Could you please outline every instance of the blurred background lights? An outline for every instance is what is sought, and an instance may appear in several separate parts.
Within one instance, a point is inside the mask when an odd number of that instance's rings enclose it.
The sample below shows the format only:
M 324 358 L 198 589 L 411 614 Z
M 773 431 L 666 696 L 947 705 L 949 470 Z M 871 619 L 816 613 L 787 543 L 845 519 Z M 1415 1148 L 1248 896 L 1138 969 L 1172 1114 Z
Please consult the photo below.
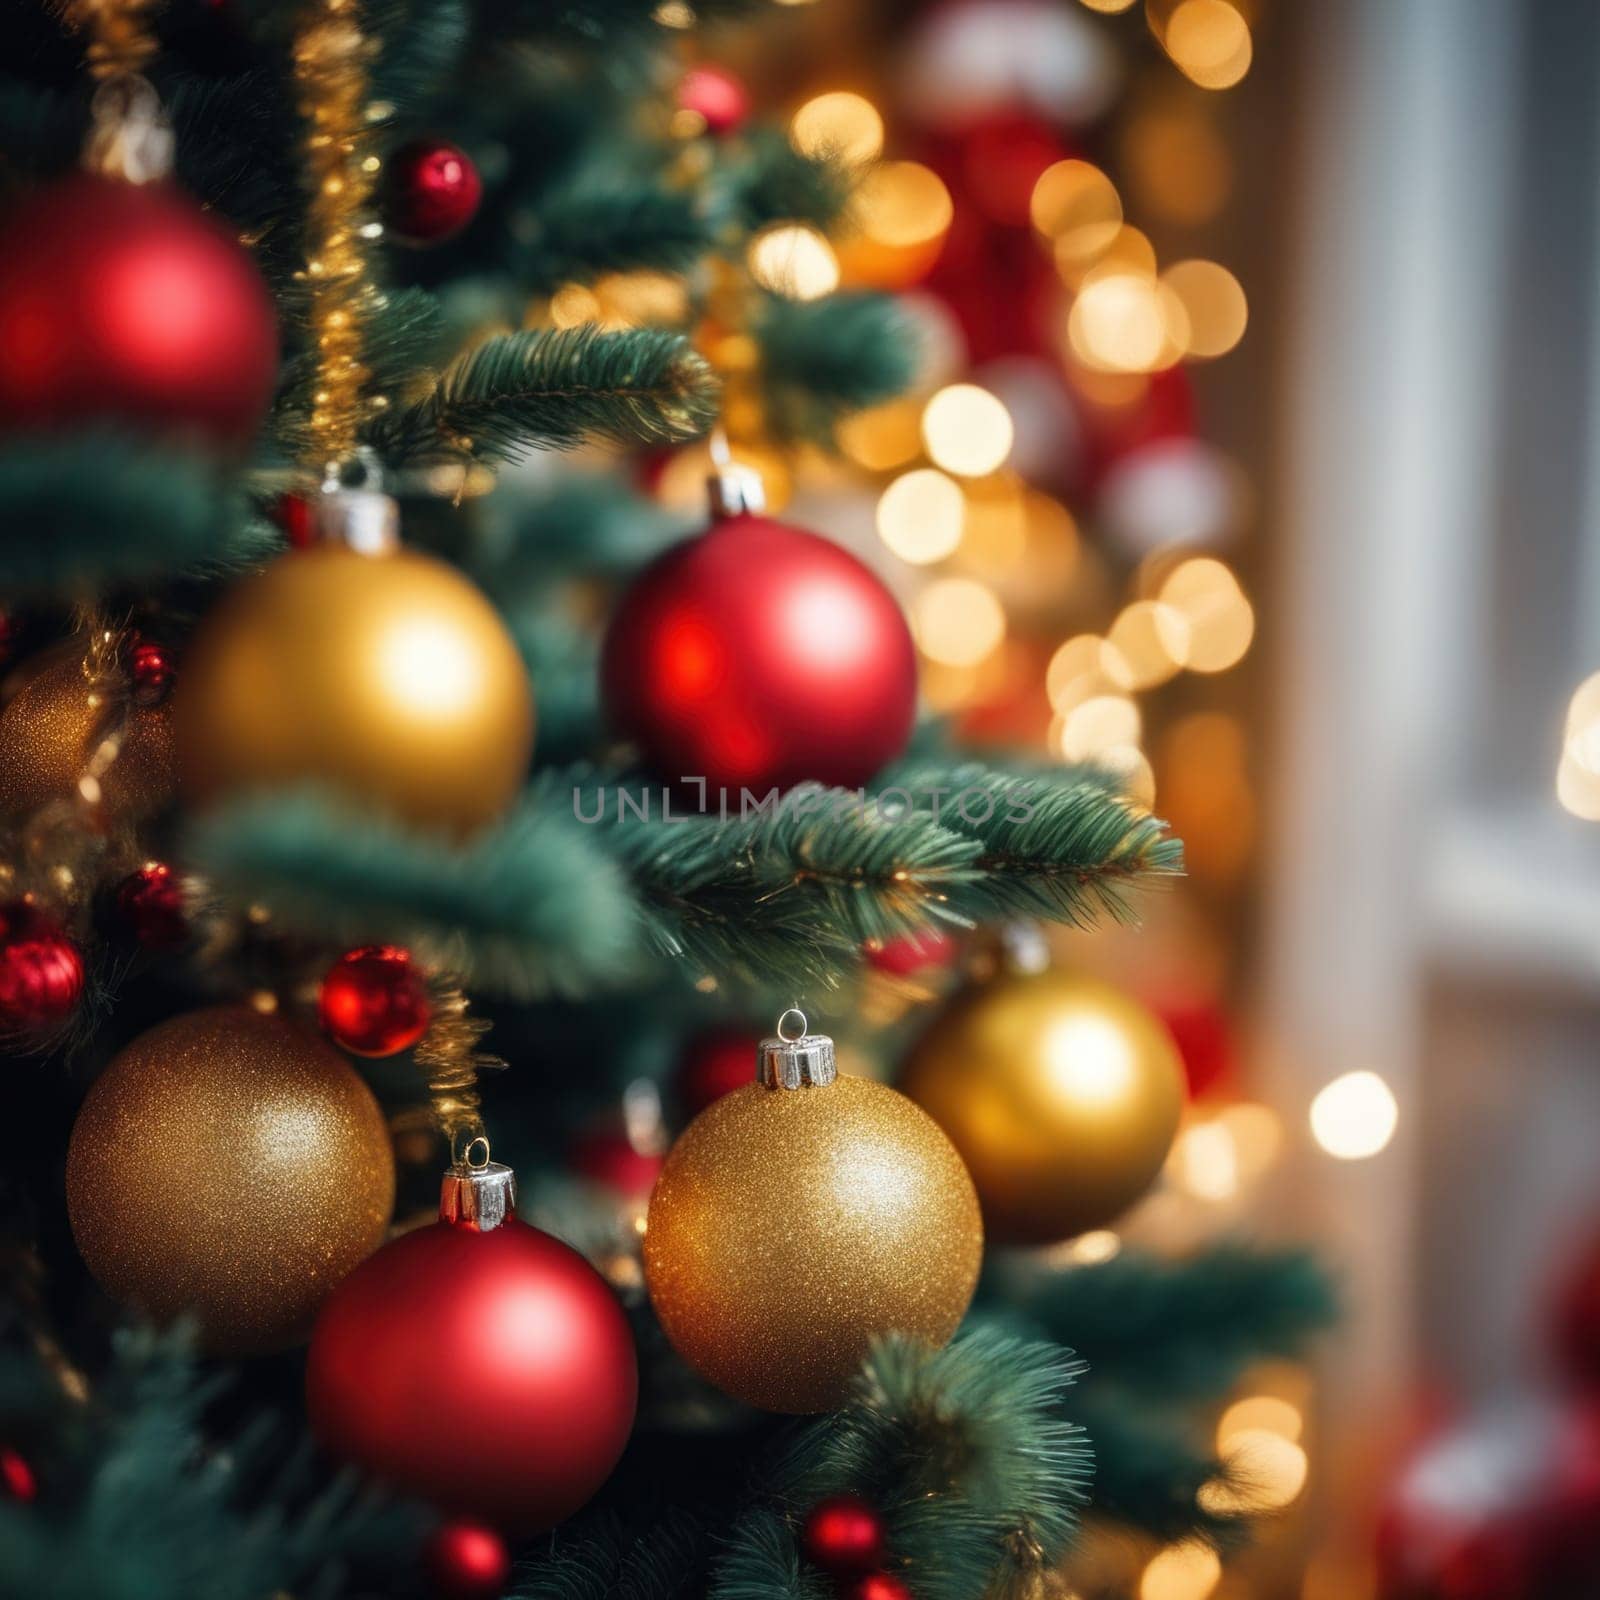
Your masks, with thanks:
M 1120 270 L 1086 280 L 1068 315 L 1067 334 L 1073 354 L 1088 367 L 1111 372 L 1151 372 L 1173 365 L 1183 355 L 1188 336 L 1188 319 L 1181 302 L 1172 290 L 1144 274 Z
M 1095 259 L 1111 245 L 1123 223 L 1123 207 L 1112 181 L 1097 167 L 1080 159 L 1069 159 L 1053 163 L 1037 179 L 1030 200 L 1030 217 L 1035 228 L 1053 242 L 1057 262 L 1083 264 Z
M 1186 1192 L 1200 1199 L 1219 1202 L 1233 1198 L 1239 1192 L 1240 1178 L 1236 1146 L 1230 1130 L 1221 1121 L 1200 1121 L 1184 1129 L 1175 1142 L 1167 1164 L 1168 1175 Z
M 1262 1428 L 1243 1428 L 1233 1431 L 1221 1453 L 1226 1475 L 1204 1483 L 1195 1498 L 1202 1509 L 1217 1515 L 1253 1515 L 1284 1509 L 1296 1500 L 1306 1485 L 1309 1463 L 1301 1445 L 1277 1432 Z
M 1081 0 L 1082 4 L 1089 10 L 1105 14 L 1116 14 L 1130 9 L 1136 0 Z
M 1138 600 L 1123 609 L 1106 635 L 1111 654 L 1103 657 L 1109 674 L 1117 677 L 1123 688 L 1136 689 L 1153 687 L 1171 679 L 1188 662 L 1192 629 L 1186 613 L 1161 600 Z
M 1233 162 L 1224 138 L 1206 111 L 1187 98 L 1151 108 L 1129 122 L 1121 142 L 1122 161 L 1139 210 L 1156 214 L 1174 223 L 1193 227 L 1213 219 L 1227 202 L 1233 185 Z
M 975 384 L 950 385 L 934 394 L 923 411 L 921 428 L 928 455 L 939 466 L 962 476 L 977 477 L 993 472 L 1005 462 L 1013 443 L 1014 431 L 1011 417 L 1000 399 Z
M 850 162 L 864 163 L 876 158 L 883 149 L 884 127 L 881 115 L 869 100 L 851 91 L 835 91 L 819 95 L 805 102 L 794 114 L 790 127 L 790 141 L 800 153 L 813 157 L 831 157 Z
M 1312 1101 L 1309 1119 L 1314 1140 L 1326 1153 L 1342 1160 L 1364 1159 L 1377 1155 L 1389 1144 L 1398 1126 L 1399 1110 L 1394 1095 L 1380 1075 L 1363 1069 L 1342 1075 L 1325 1086 Z
M 1245 292 L 1231 272 L 1215 262 L 1193 259 L 1175 263 L 1161 277 L 1182 304 L 1188 320 L 1187 354 L 1205 358 L 1219 357 L 1235 347 L 1244 334 L 1249 316 Z
M 1144 1568 L 1139 1585 L 1139 1600 L 1208 1600 L 1220 1580 L 1222 1572 L 1220 1557 L 1209 1546 L 1196 1542 L 1185 1542 L 1167 1547 L 1156 1554 Z
M 1158 37 L 1179 71 L 1200 87 L 1215 90 L 1229 88 L 1241 81 L 1250 68 L 1253 51 L 1249 27 L 1240 12 L 1225 0 L 1181 0 L 1170 12 Z
M 1216 1433 L 1216 1448 L 1219 1454 L 1227 1455 L 1237 1435 L 1247 1432 L 1267 1432 L 1292 1442 L 1299 1442 L 1305 1421 L 1298 1407 L 1280 1396 L 1260 1394 L 1245 1397 L 1228 1406 L 1219 1420 Z
M 900 399 L 848 415 L 839 422 L 837 434 L 840 447 L 851 460 L 870 471 L 886 471 L 909 462 L 921 453 L 920 411 L 914 401 Z
M 1141 720 L 1137 705 L 1126 696 L 1102 694 L 1090 697 L 1064 715 L 1058 739 L 1058 751 L 1067 761 L 1087 760 L 1112 746 L 1139 744 Z
M 1246 654 L 1254 634 L 1254 612 L 1229 568 L 1221 561 L 1205 556 L 1184 561 L 1162 584 L 1159 601 L 1182 615 L 1187 620 L 1189 631 L 1185 667 L 1200 673 L 1220 672 L 1236 664 Z
M 1565 810 L 1585 820 L 1600 820 L 1600 673 L 1595 673 L 1579 686 L 1570 699 L 1566 721 L 1563 753 L 1557 775 L 1557 798 Z
M 799 300 L 815 299 L 834 290 L 839 285 L 840 275 L 838 261 L 828 240 L 817 230 L 802 224 L 777 224 L 757 234 L 748 247 L 747 262 L 752 275 L 761 286 L 784 297 Z
M 954 206 L 943 180 L 929 167 L 913 161 L 889 161 L 875 168 L 866 178 L 854 196 L 853 215 L 860 229 L 871 239 L 890 246 L 905 247 L 941 238 L 952 222 Z
M 1121 1238 L 1115 1231 L 1101 1229 L 1087 1232 L 1067 1242 L 1063 1248 L 1067 1258 L 1073 1265 L 1091 1265 L 1102 1264 L 1115 1258 L 1121 1251 Z
M 1002 643 L 1006 629 L 1005 612 L 993 591 L 985 584 L 965 576 L 936 579 L 917 595 L 911 606 L 911 619 L 918 646 L 931 660 L 953 666 L 973 666 L 988 656 Z
M 878 501 L 875 524 L 885 545 L 903 560 L 917 565 L 939 561 L 954 551 L 961 540 L 966 514 L 965 500 L 959 484 L 937 469 L 925 468 L 904 473 L 889 484 Z

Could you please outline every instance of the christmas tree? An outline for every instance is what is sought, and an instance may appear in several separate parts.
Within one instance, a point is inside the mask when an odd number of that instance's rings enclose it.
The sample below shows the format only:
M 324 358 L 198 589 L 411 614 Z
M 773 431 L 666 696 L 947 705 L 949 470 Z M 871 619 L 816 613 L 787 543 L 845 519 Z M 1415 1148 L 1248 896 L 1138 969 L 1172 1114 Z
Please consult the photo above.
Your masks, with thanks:
M 767 509 L 783 479 L 919 381 L 921 324 L 891 292 L 926 241 L 860 227 L 889 182 L 842 139 L 792 137 L 695 46 L 700 26 L 782 27 L 782 7 L 490 0 L 24 0 L 5 15 L 0 110 L 7 218 L 0 256 L 0 580 L 9 678 L 0 726 L 0 1010 L 12 1096 L 0 1195 L 7 1295 L 0 1359 L 0 1593 L 71 1597 L 403 1595 L 851 1600 L 1123 1592 L 1079 1562 L 1087 1528 L 1119 1527 L 1203 1572 L 1246 1538 L 1259 1498 L 1196 1424 L 1253 1360 L 1294 1352 L 1330 1314 L 1329 1287 L 1306 1256 L 1222 1244 L 1175 1262 L 1104 1248 L 1105 1229 L 1158 1178 L 1185 1095 L 1171 1036 L 1131 997 L 1060 965 L 1040 927 L 1123 919 L 1182 859 L 1126 762 L 980 755 L 918 705 L 917 644 L 885 581 L 838 542 Z M 1095 182 L 1063 155 L 1045 231 L 1060 258 L 1111 243 Z M 984 390 L 954 401 L 951 471 L 986 476 Z M 832 244 L 856 229 L 860 283 L 839 289 Z M 710 478 L 699 513 L 682 514 L 682 484 Z

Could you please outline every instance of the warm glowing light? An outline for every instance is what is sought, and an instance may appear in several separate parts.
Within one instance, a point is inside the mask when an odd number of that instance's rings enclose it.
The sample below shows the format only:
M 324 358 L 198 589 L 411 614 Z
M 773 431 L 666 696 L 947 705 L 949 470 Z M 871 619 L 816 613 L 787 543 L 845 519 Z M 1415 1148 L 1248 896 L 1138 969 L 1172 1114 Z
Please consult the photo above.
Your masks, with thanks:
M 1146 111 L 1129 121 L 1122 143 L 1122 159 L 1142 212 L 1150 212 L 1177 223 L 1193 226 L 1212 220 L 1227 202 L 1233 181 L 1232 161 L 1226 142 L 1205 110 L 1186 101 Z
M 755 280 L 771 292 L 796 300 L 810 300 L 831 292 L 839 285 L 840 273 L 838 261 L 828 240 L 817 230 L 802 224 L 778 224 L 763 230 L 750 242 L 746 261 Z
M 1241 1182 L 1261 1177 L 1272 1168 L 1282 1150 L 1283 1126 L 1278 1114 L 1268 1106 L 1250 1102 L 1236 1102 L 1219 1111 L 1217 1120 L 1228 1129 L 1233 1139 Z
M 840 421 L 836 431 L 840 447 L 849 458 L 870 471 L 881 472 L 905 464 L 921 452 L 920 412 L 916 404 L 908 400 L 896 400 L 848 415 Z
M 934 469 L 918 469 L 901 475 L 888 485 L 877 504 L 876 527 L 885 545 L 903 560 L 916 564 L 938 562 L 955 550 L 962 537 L 966 512 L 965 500 L 959 485 L 947 475 Z
M 1030 200 L 1030 216 L 1034 227 L 1053 242 L 1058 262 L 1081 265 L 1095 259 L 1114 242 L 1123 221 L 1122 202 L 1112 182 L 1099 168 L 1083 160 L 1069 159 L 1053 163 L 1037 178 Z
M 1569 703 L 1565 729 L 1565 745 L 1557 776 L 1557 798 L 1565 810 L 1585 820 L 1600 820 L 1600 673 L 1596 673 L 1579 686 Z
M 1092 263 L 1077 268 L 1060 252 L 1056 252 L 1056 265 L 1067 282 L 1075 287 L 1080 287 L 1101 277 L 1116 275 L 1127 275 L 1152 279 L 1156 276 L 1157 260 L 1155 248 L 1148 236 L 1139 228 L 1130 225 L 1121 227 Z
M 960 553 L 961 564 L 978 574 L 996 580 L 1021 568 L 1028 554 L 1028 516 L 1026 496 L 1022 484 L 1008 471 L 984 479 L 970 482 L 965 486 L 966 526 Z
M 1100 694 L 1088 698 L 1064 714 L 1056 747 L 1063 758 L 1070 761 L 1088 760 L 1113 746 L 1137 745 L 1141 731 L 1141 720 L 1137 706 L 1132 700 L 1120 695 Z
M 1194 259 L 1177 262 L 1162 275 L 1162 281 L 1174 292 L 1183 305 L 1190 325 L 1186 351 L 1192 356 L 1209 358 L 1222 355 L 1235 347 L 1244 334 L 1249 317 L 1245 293 L 1233 274 L 1217 263 Z
M 1600 775 L 1575 758 L 1570 750 L 1563 755 L 1558 767 L 1556 785 L 1557 799 L 1564 809 L 1581 820 L 1600 821 Z
M 939 390 L 928 402 L 922 417 L 922 431 L 927 453 L 937 465 L 961 476 L 976 477 L 995 471 L 1005 462 L 1014 441 L 1014 428 L 1009 412 L 997 397 L 977 385 L 961 383 Z
M 1190 630 L 1185 666 L 1199 673 L 1220 672 L 1236 664 L 1246 653 L 1254 635 L 1254 612 L 1226 564 L 1208 556 L 1186 560 L 1163 582 L 1158 599 L 1186 617 Z
M 1132 689 L 1148 688 L 1166 682 L 1186 664 L 1189 656 L 1191 629 L 1188 617 L 1174 606 L 1160 601 L 1142 600 L 1129 604 L 1116 618 L 1106 638 L 1125 675 L 1121 686 Z
M 816 96 L 798 109 L 791 121 L 790 138 L 795 148 L 803 154 L 814 157 L 829 156 L 849 162 L 868 162 L 882 152 L 884 128 L 881 116 L 875 107 L 861 95 L 847 91 L 835 91 Z
M 1234 1197 L 1240 1188 L 1237 1152 L 1231 1132 L 1220 1120 L 1193 1123 L 1179 1135 L 1168 1158 L 1167 1169 L 1175 1182 L 1189 1193 L 1201 1199 L 1220 1202 Z
M 1274 1431 L 1258 1428 L 1236 1430 L 1222 1454 L 1225 1475 L 1205 1483 L 1195 1497 L 1202 1509 L 1217 1515 L 1253 1515 L 1282 1509 L 1292 1504 L 1306 1486 L 1309 1464 L 1305 1451 L 1295 1442 Z
M 1317 1144 L 1329 1154 L 1344 1161 L 1374 1157 L 1389 1144 L 1397 1128 L 1399 1112 L 1395 1097 L 1383 1079 L 1372 1071 L 1360 1070 L 1341 1075 L 1323 1088 L 1313 1100 L 1310 1110 L 1310 1126 Z
M 1116 1024 L 1104 1018 L 1087 1014 L 1072 1014 L 1052 1023 L 1041 1039 L 1043 1065 L 1051 1086 L 1066 1100 L 1083 1107 L 1121 1107 L 1135 1083 L 1134 1064 L 1125 1034 Z
M 1104 14 L 1117 14 L 1130 8 L 1135 0 L 1080 0 L 1087 9 Z
M 1067 334 L 1074 355 L 1088 367 L 1111 372 L 1150 372 L 1169 366 L 1181 358 L 1188 338 L 1187 316 L 1176 294 L 1159 282 L 1132 272 L 1114 271 L 1086 282 L 1075 300 L 1068 317 Z
M 1600 672 L 1595 672 L 1574 691 L 1569 704 L 1565 727 L 1566 736 L 1569 747 L 1578 739 L 1588 740 L 1600 732 Z M 1585 765 L 1600 767 L 1600 753 L 1586 750 L 1581 757 Z
M 919 648 L 932 660 L 952 666 L 972 666 L 988 657 L 1004 640 L 1006 625 L 1005 612 L 990 587 L 969 577 L 949 577 L 933 581 L 916 597 L 911 609 L 912 624 Z
M 878 243 L 895 248 L 913 247 L 940 238 L 948 229 L 953 217 L 953 201 L 944 183 L 932 169 L 913 161 L 888 161 L 870 171 L 854 195 L 852 214 L 864 235 Z
M 1220 1455 L 1226 1455 L 1232 1447 L 1235 1436 L 1245 1432 L 1265 1432 L 1292 1442 L 1298 1442 L 1302 1436 L 1304 1420 L 1300 1410 L 1287 1400 L 1271 1395 L 1253 1395 L 1235 1402 L 1227 1408 L 1219 1420 L 1216 1435 L 1216 1447 Z
M 1181 0 L 1168 19 L 1160 39 L 1173 62 L 1189 79 L 1205 89 L 1221 90 L 1240 82 L 1248 71 L 1252 60 L 1252 41 L 1248 25 L 1239 11 L 1225 0 Z
M 1102 637 L 1094 634 L 1082 634 L 1069 639 L 1054 652 L 1047 667 L 1046 686 L 1048 698 L 1056 711 L 1066 713 L 1092 695 L 1128 686 L 1129 676 L 1126 666 Z
M 559 289 L 551 298 L 549 308 L 551 321 L 556 328 L 571 328 L 600 320 L 601 309 L 598 299 L 588 287 L 577 284 L 569 284 Z
M 1154 808 L 1156 793 L 1154 769 L 1142 750 L 1134 744 L 1109 744 L 1095 751 L 1092 758 L 1095 766 L 1114 776 L 1124 797 L 1147 810 Z
M 1208 1546 L 1193 1541 L 1164 1548 L 1146 1565 L 1140 1579 L 1139 1600 L 1207 1600 L 1221 1579 L 1221 1558 Z
M 1118 1234 L 1110 1230 L 1101 1229 L 1087 1232 L 1067 1242 L 1066 1248 L 1069 1258 L 1074 1264 L 1083 1265 L 1101 1264 L 1115 1258 L 1121 1251 L 1121 1240 Z
M 395 703 L 420 717 L 443 721 L 476 705 L 483 689 L 482 662 L 470 638 L 455 627 L 431 618 L 418 616 L 399 620 L 387 630 L 377 645 L 378 668 L 384 688 Z

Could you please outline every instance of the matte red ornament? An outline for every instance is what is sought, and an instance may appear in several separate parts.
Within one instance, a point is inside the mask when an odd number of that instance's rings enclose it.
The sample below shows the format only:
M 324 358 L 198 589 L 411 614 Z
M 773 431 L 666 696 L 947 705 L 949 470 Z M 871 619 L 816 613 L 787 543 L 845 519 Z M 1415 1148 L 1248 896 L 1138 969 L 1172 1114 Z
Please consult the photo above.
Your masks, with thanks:
M 690 1120 L 723 1095 L 751 1083 L 754 1077 L 754 1065 L 763 1034 L 761 1030 L 720 1027 L 695 1033 L 684 1043 L 675 1067 L 673 1080 L 677 1099 L 686 1120 Z
M 189 930 L 181 878 L 169 865 L 159 862 L 148 862 L 121 882 L 117 889 L 116 902 L 118 913 L 143 947 L 154 950 L 175 948 L 187 939 Z
M 703 120 L 706 132 L 719 137 L 738 131 L 748 119 L 750 108 L 749 95 L 743 83 L 731 73 L 719 67 L 706 65 L 690 69 L 679 82 L 676 101 L 680 109 L 693 113 Z
M 136 704 L 146 707 L 158 705 L 168 696 L 174 679 L 174 667 L 172 653 L 166 645 L 154 641 L 141 639 L 134 642 L 128 652 L 128 670 L 131 683 L 131 695 Z
M 385 221 L 390 233 L 403 242 L 420 248 L 440 243 L 463 231 L 475 215 L 482 197 L 482 181 L 469 155 L 455 146 L 440 141 L 424 139 L 405 144 L 390 157 L 386 185 Z
M 876 1508 L 858 1495 L 840 1494 L 820 1501 L 806 1517 L 801 1530 L 801 1545 L 807 1560 L 827 1572 L 839 1576 L 868 1574 L 881 1565 L 885 1555 L 885 1532 L 882 1519 Z
M 315 1326 L 307 1366 L 308 1411 L 314 1429 L 327 1448 L 404 1492 L 517 1535 L 550 1527 L 576 1512 L 608 1477 L 626 1445 L 636 1411 L 637 1371 L 632 1334 L 610 1288 L 581 1256 L 550 1236 L 510 1216 L 487 1231 L 444 1220 L 394 1238 L 355 1270 L 329 1297 Z
M 914 718 L 917 683 L 914 647 L 901 609 L 879 578 L 855 557 L 824 537 L 746 511 L 716 518 L 708 532 L 673 546 L 647 567 L 620 601 L 607 631 L 601 669 L 605 704 L 615 729 L 637 741 L 657 773 L 685 794 L 697 796 L 704 779 L 707 809 L 738 812 L 743 788 L 757 798 L 811 779 L 830 785 L 858 787 L 904 750 Z
M 900 1578 L 887 1573 L 878 1572 L 866 1575 L 844 1586 L 840 1592 L 840 1600 L 914 1600 L 913 1592 Z
M 354 1054 L 369 1057 L 389 1056 L 415 1045 L 427 1028 L 432 1010 L 425 981 L 408 951 L 396 946 L 366 946 L 349 951 L 334 964 L 323 979 L 319 997 L 319 1010 L 323 1028 L 338 1045 Z
M 1227 1085 L 1233 1076 L 1235 1052 L 1231 1024 L 1225 1011 L 1213 1000 L 1203 998 L 1176 1002 L 1157 1008 L 1157 1014 L 1176 1044 L 1184 1069 L 1190 1099 L 1199 1099 L 1215 1088 Z
M 33 1470 L 25 1458 L 13 1448 L 0 1446 L 0 1490 L 13 1501 L 24 1503 L 32 1502 L 36 1498 L 37 1484 Z
M 579 1135 L 573 1142 L 569 1158 L 572 1169 L 579 1177 L 612 1189 L 627 1200 L 648 1198 L 665 1160 L 665 1151 L 638 1148 L 622 1130 L 597 1129 Z
M 271 519 L 282 531 L 291 547 L 301 549 L 309 547 L 317 537 L 314 525 L 312 503 L 306 495 L 285 491 L 276 497 L 272 503 L 269 512 Z
M 434 1591 L 444 1600 L 499 1600 L 510 1573 L 511 1563 L 505 1542 L 493 1528 L 472 1521 L 458 1520 L 442 1523 L 427 1540 L 423 1552 L 424 1564 Z
M 64 1021 L 75 1010 L 84 989 L 84 965 L 78 948 L 47 915 L 25 902 L 19 901 L 0 907 L 0 1032 L 9 1034 L 35 1032 Z
M 63 179 L 19 206 L 0 232 L 0 428 L 53 429 L 102 418 L 197 436 L 232 450 L 249 445 L 265 413 L 276 376 L 278 349 L 273 303 L 252 260 L 220 226 L 169 184 L 135 186 L 88 173 Z
M 932 967 L 943 967 L 953 959 L 957 950 L 956 940 L 947 931 L 937 928 L 928 928 L 915 933 L 884 941 L 876 946 L 866 946 L 866 960 L 871 967 L 892 976 L 909 976 Z

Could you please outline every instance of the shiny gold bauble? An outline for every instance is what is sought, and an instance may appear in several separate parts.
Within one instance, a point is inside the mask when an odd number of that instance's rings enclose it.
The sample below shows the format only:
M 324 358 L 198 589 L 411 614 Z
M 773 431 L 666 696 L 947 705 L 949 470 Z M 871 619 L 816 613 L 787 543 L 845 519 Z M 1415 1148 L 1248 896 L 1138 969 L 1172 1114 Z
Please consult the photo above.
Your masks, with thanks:
M 1056 1241 L 1108 1224 L 1145 1192 L 1159 1173 L 1176 1133 L 1183 1101 L 1183 1073 L 1177 1052 L 1163 1024 L 1121 991 L 1097 979 L 1048 970 L 1034 974 L 1004 974 L 961 993 L 914 1048 L 900 1080 L 903 1090 L 934 1117 L 964 1157 L 978 1191 L 990 1242 L 1028 1245 Z
M 936 1346 L 950 1339 L 973 1294 L 982 1254 L 982 1225 L 972 1183 L 950 1143 L 928 1117 L 898 1092 L 868 1079 L 841 1077 L 829 1084 L 787 1090 L 752 1084 L 716 1099 L 675 1142 L 651 1198 L 644 1244 L 646 1278 L 652 1302 L 673 1345 L 691 1366 L 723 1391 L 756 1407 L 796 1413 L 827 1410 L 840 1404 L 874 1337 L 896 1330 Z
M 227 1005 L 180 1015 L 143 1033 L 117 1054 L 89 1091 L 71 1134 L 66 1175 L 69 1220 L 81 1254 L 106 1291 L 162 1323 L 186 1313 L 196 1318 L 207 1350 L 236 1354 L 281 1348 L 305 1336 L 323 1297 L 383 1241 L 394 1202 L 394 1165 L 385 1120 L 370 1090 L 344 1059 L 320 1039 L 275 1016 Z
M 21 686 L 0 714 L 0 812 L 29 812 L 53 800 L 72 796 L 91 758 L 104 716 L 103 710 L 91 704 L 81 641 L 71 641 L 30 664 Z M 164 808 L 173 796 L 176 772 L 169 706 L 163 704 L 149 707 L 128 706 L 119 753 L 100 781 L 101 804 L 108 816 L 133 823 Z
M 532 748 L 534 712 L 526 668 L 499 614 L 469 580 L 447 564 L 410 550 L 368 555 L 331 543 L 285 554 L 231 592 L 206 619 L 182 667 L 175 699 L 181 770 L 186 787 L 196 800 L 305 783 L 322 783 L 410 824 L 462 836 L 504 813 L 524 781 Z

